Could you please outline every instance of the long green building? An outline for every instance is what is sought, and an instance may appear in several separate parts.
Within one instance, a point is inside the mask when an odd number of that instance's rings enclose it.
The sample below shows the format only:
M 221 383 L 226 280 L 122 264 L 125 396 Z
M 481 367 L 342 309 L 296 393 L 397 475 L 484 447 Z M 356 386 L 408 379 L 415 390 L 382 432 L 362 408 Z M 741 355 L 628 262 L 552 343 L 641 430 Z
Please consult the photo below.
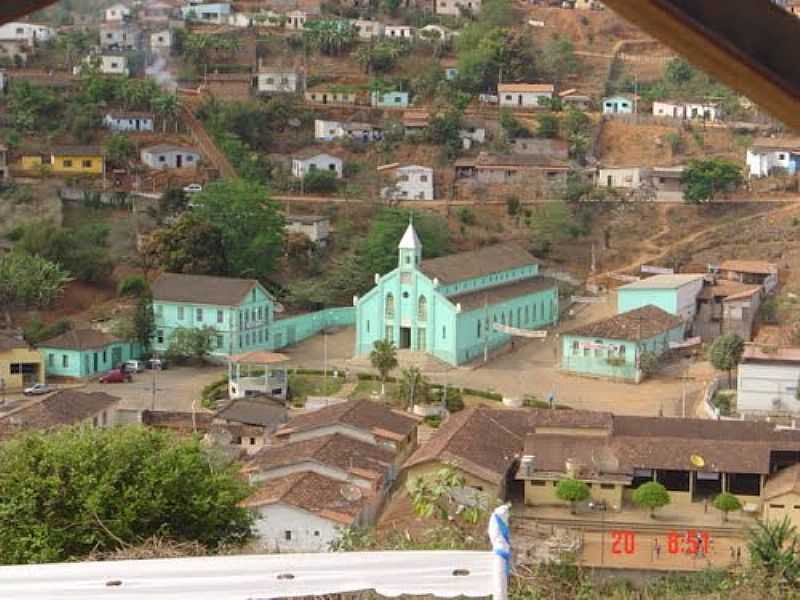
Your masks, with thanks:
M 508 243 L 489 246 L 478 250 L 422 261 L 422 243 L 410 223 L 398 246 L 398 268 L 382 276 L 376 275 L 376 286 L 360 298 L 356 298 L 356 356 L 368 355 L 377 340 L 388 339 L 400 349 L 428 353 L 451 365 L 463 364 L 479 358 L 508 342 L 514 333 L 508 328 L 534 330 L 553 324 L 558 319 L 558 295 L 555 281 L 542 276 L 536 259 L 516 244 Z

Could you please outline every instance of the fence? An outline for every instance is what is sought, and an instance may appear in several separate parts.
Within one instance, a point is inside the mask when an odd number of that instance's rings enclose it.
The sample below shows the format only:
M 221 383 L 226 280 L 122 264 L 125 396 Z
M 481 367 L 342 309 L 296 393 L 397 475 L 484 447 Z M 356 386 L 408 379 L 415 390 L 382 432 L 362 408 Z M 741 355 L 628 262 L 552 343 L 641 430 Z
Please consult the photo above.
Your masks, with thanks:
M 274 350 L 289 346 L 313 336 L 328 328 L 350 326 L 355 325 L 355 308 L 351 307 L 328 308 L 319 311 L 276 320 L 271 329 L 272 341 L 271 346 Z

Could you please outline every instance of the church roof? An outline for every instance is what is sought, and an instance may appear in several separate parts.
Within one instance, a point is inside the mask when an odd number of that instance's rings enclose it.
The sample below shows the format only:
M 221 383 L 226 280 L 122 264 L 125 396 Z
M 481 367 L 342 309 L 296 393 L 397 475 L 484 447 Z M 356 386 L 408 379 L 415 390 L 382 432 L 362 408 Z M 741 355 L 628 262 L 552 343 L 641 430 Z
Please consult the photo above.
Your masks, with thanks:
M 398 248 L 401 249 L 415 250 L 421 248 L 421 242 L 412 224 L 409 224 L 399 244 Z
M 431 279 L 437 278 L 442 284 L 448 284 L 523 267 L 538 264 L 537 260 L 523 248 L 514 243 L 504 243 L 485 247 L 477 250 L 426 260 L 421 263 L 420 270 Z

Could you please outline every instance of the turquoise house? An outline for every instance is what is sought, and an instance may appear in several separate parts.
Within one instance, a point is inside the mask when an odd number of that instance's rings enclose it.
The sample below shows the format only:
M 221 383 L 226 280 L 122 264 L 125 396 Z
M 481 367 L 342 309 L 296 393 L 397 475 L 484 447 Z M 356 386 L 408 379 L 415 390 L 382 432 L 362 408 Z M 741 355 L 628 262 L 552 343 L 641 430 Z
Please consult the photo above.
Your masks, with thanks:
M 422 261 L 422 244 L 410 224 L 400 242 L 398 267 L 384 276 L 376 275 L 376 286 L 360 298 L 356 298 L 356 356 L 369 355 L 377 340 L 388 339 L 401 350 L 428 353 L 449 364 L 458 365 L 481 357 L 511 340 L 511 329 L 535 330 L 555 323 L 558 318 L 558 296 L 556 282 L 540 275 L 538 263 L 528 252 L 514 244 L 500 244 L 473 251 Z
M 162 273 L 152 286 L 156 331 L 152 350 L 165 353 L 177 328 L 211 329 L 211 355 L 222 357 L 257 350 L 275 350 L 291 345 L 318 333 L 324 329 L 354 324 L 355 310 L 351 307 L 326 309 L 318 312 L 284 317 L 276 308 L 275 300 L 257 280 L 172 273 Z
M 649 351 L 658 356 L 669 350 L 669 342 L 679 341 L 684 338 L 684 323 L 682 319 L 655 306 L 649 305 L 564 332 L 561 336 L 561 370 L 574 374 L 640 383 L 644 375 L 639 367 L 641 354 Z
M 91 329 L 78 329 L 69 331 L 41 343 L 38 348 L 42 355 L 47 375 L 78 378 L 86 378 L 100 375 L 131 359 L 138 359 L 141 355 L 141 350 L 135 342 L 125 341 L 106 333 Z
M 628 284 L 617 289 L 617 312 L 622 313 L 646 306 L 653 305 L 688 322 L 692 321 L 697 311 L 697 299 L 704 286 L 704 274 L 663 274 L 654 276 Z
M 400 91 L 394 91 L 390 92 L 371 92 L 371 104 L 373 107 L 388 108 L 401 108 L 408 107 L 409 103 L 409 96 L 408 92 Z
M 615 96 L 611 97 L 607 97 L 603 99 L 603 114 L 632 114 L 634 109 L 634 104 L 631 98 L 624 96 Z

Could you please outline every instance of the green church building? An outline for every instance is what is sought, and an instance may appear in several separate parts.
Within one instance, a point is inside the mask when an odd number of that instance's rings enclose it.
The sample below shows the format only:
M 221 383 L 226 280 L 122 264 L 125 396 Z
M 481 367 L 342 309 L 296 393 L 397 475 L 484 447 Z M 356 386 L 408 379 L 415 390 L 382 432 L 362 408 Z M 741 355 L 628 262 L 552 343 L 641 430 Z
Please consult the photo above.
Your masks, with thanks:
M 540 275 L 538 261 L 518 245 L 511 243 L 498 244 L 477 250 L 422 261 L 422 243 L 410 223 L 400 242 L 398 268 L 382 276 L 375 274 L 376 286 L 362 297 L 354 299 L 356 310 L 356 356 L 364 356 L 370 353 L 376 341 L 383 339 L 391 341 L 401 350 L 428 353 L 451 365 L 462 364 L 482 357 L 511 340 L 513 329 L 534 330 L 556 323 L 558 316 L 558 294 L 556 282 Z

